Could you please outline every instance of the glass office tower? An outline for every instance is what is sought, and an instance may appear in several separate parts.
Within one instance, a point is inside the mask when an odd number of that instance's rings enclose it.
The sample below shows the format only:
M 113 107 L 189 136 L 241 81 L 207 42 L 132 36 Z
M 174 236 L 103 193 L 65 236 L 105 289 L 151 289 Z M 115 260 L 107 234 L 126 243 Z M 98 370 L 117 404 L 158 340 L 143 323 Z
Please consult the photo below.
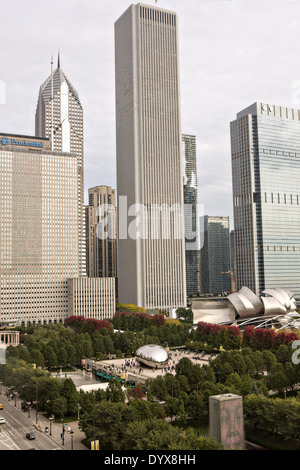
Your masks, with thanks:
M 208 216 L 204 216 L 203 228 L 204 230 L 204 242 L 201 251 L 201 276 L 202 292 L 210 294 L 222 294 L 226 292 L 231 292 L 230 256 L 230 238 L 229 217 Z
M 87 263 L 87 276 L 94 278 L 100 277 L 117 278 L 117 250 L 116 227 L 116 215 L 114 211 L 116 204 L 116 190 L 106 185 L 102 185 L 88 189 L 89 204 L 86 208 L 86 217 L 87 251 L 86 255 Z M 105 219 L 102 226 L 101 221 L 103 217 Z M 99 209 L 103 207 L 103 212 Z M 111 211 L 107 210 L 111 208 Z
M 239 290 L 244 284 L 260 296 L 264 289 L 281 287 L 295 293 L 296 297 L 300 297 L 300 210 L 299 199 L 300 188 L 299 184 L 300 174 L 300 110 L 260 103 L 256 103 L 236 115 L 237 119 L 231 123 L 232 168 L 235 235 L 236 285 Z
M 200 252 L 199 229 L 198 198 L 197 162 L 196 151 L 196 136 L 184 134 L 182 136 L 184 171 L 183 169 L 184 179 L 183 185 L 184 191 L 185 217 L 185 231 L 186 239 L 185 243 L 186 263 L 186 281 L 187 297 L 199 294 L 201 290 L 200 275 Z

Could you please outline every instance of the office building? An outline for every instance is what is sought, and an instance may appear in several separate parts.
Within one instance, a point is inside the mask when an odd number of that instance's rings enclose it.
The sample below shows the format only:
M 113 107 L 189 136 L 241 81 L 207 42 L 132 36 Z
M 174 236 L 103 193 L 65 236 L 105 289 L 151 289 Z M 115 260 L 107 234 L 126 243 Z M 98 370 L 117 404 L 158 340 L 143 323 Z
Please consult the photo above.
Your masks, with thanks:
M 67 278 L 79 276 L 78 211 L 78 169 L 76 154 L 51 151 L 50 139 L 0 133 L 0 245 L 1 249 L 0 266 L 0 324 L 38 324 L 63 322 L 68 314 L 68 297 Z
M 115 311 L 115 278 L 81 278 L 68 279 L 68 316 L 85 316 L 83 317 L 99 320 L 103 320 L 113 318 Z
M 233 278 L 233 282 L 234 290 L 235 290 L 235 269 L 235 259 L 234 242 L 234 230 L 231 230 L 230 235 L 230 240 L 231 258 L 231 270 Z
M 300 110 L 262 103 L 256 103 L 238 113 L 236 119 L 231 124 L 231 142 L 234 218 L 235 237 L 236 289 L 246 286 L 259 295 L 266 289 L 281 288 L 293 292 L 298 299 L 300 295 L 300 219 L 299 191 L 300 167 Z
M 79 259 L 80 275 L 86 275 L 86 269 L 85 226 L 84 197 L 84 159 L 83 136 L 83 109 L 77 92 L 63 71 L 60 65 L 60 57 L 58 57 L 57 69 L 53 70 L 53 65 L 50 75 L 40 87 L 35 118 L 35 128 L 36 136 L 50 138 L 52 151 L 69 152 L 77 155 L 78 171 L 78 206 L 79 228 Z
M 118 214 L 118 259 L 119 301 L 123 303 L 129 302 L 148 309 L 168 309 L 186 306 L 186 284 L 184 227 L 182 143 L 180 99 L 178 35 L 178 18 L 175 12 L 139 3 L 128 8 L 115 24 L 116 126 Z
M 87 262 L 87 273 L 88 277 L 95 278 L 100 277 L 117 278 L 117 241 L 116 237 L 117 233 L 116 228 L 116 190 L 108 186 L 102 185 L 88 189 L 89 204 L 86 208 L 86 240 L 87 252 L 86 256 Z
M 231 266 L 230 251 L 230 238 L 229 217 L 208 216 L 204 216 L 204 221 L 203 225 L 204 231 L 204 242 L 201 251 L 201 265 L 202 287 L 202 292 L 210 294 L 222 294 L 226 292 L 231 292 L 231 275 L 230 271 Z
M 199 294 L 201 290 L 200 273 L 200 253 L 198 199 L 197 157 L 196 154 L 196 136 L 184 134 L 183 136 L 182 134 L 184 174 L 184 180 L 183 184 L 184 190 L 185 224 L 185 243 L 186 265 L 186 282 L 187 296 L 190 297 Z

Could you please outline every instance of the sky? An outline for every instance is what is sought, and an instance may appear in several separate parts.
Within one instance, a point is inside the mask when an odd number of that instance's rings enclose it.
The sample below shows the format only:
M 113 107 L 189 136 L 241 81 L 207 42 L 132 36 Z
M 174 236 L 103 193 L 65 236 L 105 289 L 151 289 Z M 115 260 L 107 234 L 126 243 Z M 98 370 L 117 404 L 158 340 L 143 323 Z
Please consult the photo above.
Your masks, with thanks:
M 233 228 L 230 133 L 230 122 L 236 118 L 236 114 L 256 101 L 296 108 L 300 108 L 300 65 L 299 56 L 300 34 L 300 0 L 158 0 L 157 6 L 175 11 L 179 18 L 179 41 L 181 88 L 182 133 L 195 135 L 197 139 L 197 167 L 200 204 L 204 206 L 203 212 L 208 215 L 229 216 Z M 30 135 L 35 134 L 35 113 L 39 87 L 50 74 L 52 54 L 56 65 L 58 50 L 61 58 L 61 67 L 79 94 L 84 111 L 84 183 L 86 196 L 88 188 L 98 185 L 116 186 L 115 104 L 114 49 L 114 23 L 131 4 L 128 0 L 0 0 L 1 13 L 0 44 L 1 59 L 0 72 L 0 132 Z M 155 0 L 144 2 L 155 6 Z

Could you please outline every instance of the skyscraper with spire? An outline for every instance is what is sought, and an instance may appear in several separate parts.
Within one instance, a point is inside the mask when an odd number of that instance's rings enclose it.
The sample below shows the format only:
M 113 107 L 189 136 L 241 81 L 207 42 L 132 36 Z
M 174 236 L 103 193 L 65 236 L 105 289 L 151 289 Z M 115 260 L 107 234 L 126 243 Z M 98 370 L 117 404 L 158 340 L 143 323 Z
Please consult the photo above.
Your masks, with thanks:
M 35 118 L 35 132 L 37 137 L 46 137 L 51 139 L 51 150 L 76 154 L 78 166 L 78 201 L 79 223 L 79 271 L 81 276 L 86 275 L 86 268 L 85 231 L 84 192 L 83 129 L 83 109 L 77 92 L 63 71 L 60 64 L 60 54 L 58 54 L 57 68 L 53 71 L 53 59 L 51 62 L 51 74 L 43 83 L 40 88 Z

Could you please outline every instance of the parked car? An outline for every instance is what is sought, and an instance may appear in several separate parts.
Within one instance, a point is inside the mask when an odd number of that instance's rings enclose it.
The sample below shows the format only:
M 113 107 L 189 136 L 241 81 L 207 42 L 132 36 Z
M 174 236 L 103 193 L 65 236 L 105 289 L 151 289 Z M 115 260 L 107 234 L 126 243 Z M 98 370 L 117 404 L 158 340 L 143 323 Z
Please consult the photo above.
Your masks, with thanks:
M 33 432 L 29 433 L 27 433 L 26 436 L 26 438 L 30 440 L 34 440 L 35 438 L 35 436 Z
M 5 419 L 2 417 L 0 417 L 0 425 L 3 424 L 5 424 Z
M 3 410 L 3 404 L 0 404 L 0 410 Z
M 21 404 L 21 408 L 23 411 L 27 411 L 30 407 L 30 403 L 28 402 L 24 402 L 24 400 Z

